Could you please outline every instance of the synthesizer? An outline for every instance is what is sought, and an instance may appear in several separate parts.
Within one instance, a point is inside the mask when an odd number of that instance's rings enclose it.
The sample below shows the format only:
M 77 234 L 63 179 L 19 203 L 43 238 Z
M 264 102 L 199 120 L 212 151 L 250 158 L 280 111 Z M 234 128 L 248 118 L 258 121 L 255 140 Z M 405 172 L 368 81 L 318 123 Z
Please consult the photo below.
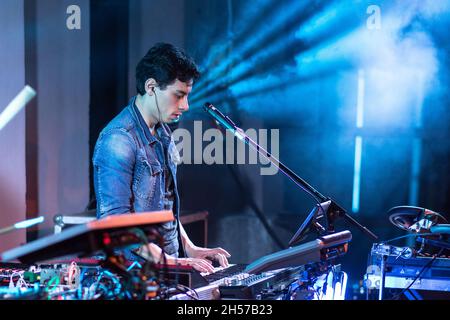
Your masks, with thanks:
M 380 250 L 380 245 L 374 245 L 370 262 L 364 277 L 366 289 L 380 289 L 381 277 L 381 259 L 385 258 L 385 269 L 384 288 L 404 289 L 410 287 L 410 289 L 440 291 L 450 292 L 450 259 L 445 257 L 440 257 L 416 256 L 411 248 L 405 247 L 405 248 L 383 245 Z M 383 252 L 379 251 L 383 248 Z
M 298 267 L 286 268 L 264 272 L 260 274 L 250 274 L 244 273 L 222 280 L 219 284 L 219 290 L 221 299 L 255 299 L 260 300 L 274 292 L 279 292 L 286 288 L 294 281 L 299 278 L 300 273 L 304 271 L 303 265 Z
M 243 271 L 247 265 L 245 264 L 231 264 L 226 268 L 220 267 L 216 267 L 213 273 L 202 273 L 196 270 L 192 266 L 180 265 L 157 265 L 159 272 L 163 275 L 165 279 L 171 282 L 175 282 L 192 289 L 196 289 L 202 287 L 215 283 L 220 280 L 235 276 Z
M 313 264 L 318 266 L 322 264 L 326 265 L 331 261 L 347 252 L 348 244 L 352 236 L 348 230 L 324 236 L 312 241 L 264 256 L 247 265 L 233 265 L 225 269 L 220 269 L 209 275 L 199 273 L 192 269 L 183 273 L 178 273 L 178 280 L 185 279 L 184 285 L 194 290 L 194 295 L 198 295 L 198 299 L 246 299 L 258 299 L 267 292 L 280 290 L 299 278 L 299 274 L 305 271 L 305 266 Z M 176 299 L 189 299 L 190 293 L 187 295 L 179 295 L 172 298 Z
M 216 272 L 209 274 L 199 273 L 194 270 L 190 273 L 190 278 L 194 285 L 189 293 L 176 295 L 171 298 L 173 300 L 184 300 L 193 297 L 199 300 L 236 299 L 259 299 L 262 293 L 268 290 L 275 290 L 282 289 L 297 278 L 299 273 L 303 271 L 303 267 L 285 268 L 265 272 L 258 274 L 250 274 L 245 272 L 246 264 L 231 265 L 227 268 L 215 268 Z

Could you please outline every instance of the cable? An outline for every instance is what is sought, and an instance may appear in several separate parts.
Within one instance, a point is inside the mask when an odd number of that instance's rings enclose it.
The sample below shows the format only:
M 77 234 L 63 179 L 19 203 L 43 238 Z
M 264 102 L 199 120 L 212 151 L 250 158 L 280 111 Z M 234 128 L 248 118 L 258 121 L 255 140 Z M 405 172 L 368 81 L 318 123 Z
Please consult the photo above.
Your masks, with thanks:
M 132 270 L 135 266 L 138 266 L 138 268 L 142 268 L 142 266 L 139 262 L 135 261 L 127 268 L 127 272 L 128 271 Z
M 402 236 L 387 240 L 388 241 L 381 241 L 380 244 L 384 244 L 395 241 L 401 239 L 409 237 L 426 236 L 432 235 L 436 235 L 436 233 L 423 233 L 421 234 L 410 234 Z
M 100 286 L 100 280 L 102 279 L 104 272 L 103 270 L 98 277 L 96 282 L 94 283 L 96 284 L 92 284 L 91 287 L 93 286 L 92 298 L 90 295 L 89 301 L 90 300 L 94 299 L 99 286 Z
M 427 269 L 431 267 L 432 264 L 436 259 L 442 252 L 444 250 L 443 248 L 438 252 L 440 253 L 435 254 L 431 260 L 423 267 L 419 273 L 410 284 L 399 293 L 394 296 L 391 300 L 395 300 L 399 299 L 402 294 L 406 291 L 409 290 L 412 285 L 421 277 L 422 273 L 426 271 Z
M 155 90 L 153 90 L 153 92 L 155 96 L 155 102 L 158 112 L 158 122 L 162 124 L 161 112 L 160 111 L 159 107 L 158 100 Z
M 46 287 L 44 290 L 46 292 L 50 293 L 51 291 L 56 289 L 60 283 L 60 279 L 59 276 L 55 276 L 51 278 Z M 54 287 L 51 287 L 52 286 Z
M 24 287 L 28 288 L 28 284 L 26 282 L 23 277 L 24 273 L 24 271 L 15 271 L 8 277 L 10 278 L 9 285 L 9 289 L 13 289 L 16 288 L 18 289 Z M 19 278 L 17 280 L 15 286 L 14 283 L 14 276 L 19 276 Z
M 113 294 L 110 298 L 114 298 L 120 296 L 120 294 L 122 290 L 122 286 L 119 280 L 118 278 L 117 280 L 117 276 L 106 270 L 104 272 L 112 281 L 114 285 Z
M 76 288 L 77 283 L 75 282 L 74 284 L 74 281 L 79 274 L 80 273 L 80 269 L 77 265 L 75 261 L 72 261 L 68 269 L 68 286 L 72 289 L 76 289 L 72 287 L 75 286 Z
M 194 300 L 200 300 L 199 296 L 196 290 L 188 287 L 181 284 L 177 284 L 176 287 L 176 289 L 179 289 L 180 291 L 185 293 L 186 295 Z M 195 296 L 191 295 L 190 292 L 193 292 Z
M 82 284 L 84 279 L 84 274 L 86 273 L 86 269 L 84 269 L 80 272 L 80 276 L 79 283 L 76 295 L 77 299 L 79 299 L 83 300 L 83 288 Z

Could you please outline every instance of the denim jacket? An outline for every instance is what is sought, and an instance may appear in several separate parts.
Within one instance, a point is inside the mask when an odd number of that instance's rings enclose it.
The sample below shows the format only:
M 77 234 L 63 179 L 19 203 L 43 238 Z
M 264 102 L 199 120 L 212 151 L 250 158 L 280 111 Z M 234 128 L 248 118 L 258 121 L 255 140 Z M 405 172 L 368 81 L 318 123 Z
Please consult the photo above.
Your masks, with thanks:
M 172 210 L 176 219 L 172 222 L 164 223 L 158 226 L 158 230 L 164 238 L 164 249 L 167 254 L 177 255 L 179 247 L 179 228 L 178 224 L 179 208 L 179 198 L 176 181 L 176 171 L 180 158 L 168 126 L 164 124 L 156 129 L 160 138 L 159 140 L 151 134 L 135 104 L 136 97 L 133 97 L 130 102 L 101 132 L 96 144 L 93 157 L 94 179 L 94 185 L 97 201 L 97 219 L 109 215 L 136 212 L 156 211 L 164 209 L 164 200 L 165 180 L 162 172 L 167 158 L 168 160 L 167 166 L 173 179 L 174 199 Z

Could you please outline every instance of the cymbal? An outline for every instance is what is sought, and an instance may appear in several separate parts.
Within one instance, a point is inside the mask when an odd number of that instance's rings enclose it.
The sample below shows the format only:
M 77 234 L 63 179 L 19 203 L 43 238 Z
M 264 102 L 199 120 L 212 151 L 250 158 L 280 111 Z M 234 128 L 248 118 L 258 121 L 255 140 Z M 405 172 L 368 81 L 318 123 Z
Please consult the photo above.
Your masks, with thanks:
M 427 230 L 429 231 L 432 226 L 440 224 L 444 224 L 448 223 L 447 219 L 441 214 L 425 208 L 410 206 L 399 206 L 391 208 L 388 212 L 389 220 L 392 224 L 401 229 L 410 232 L 418 232 L 422 230 Z

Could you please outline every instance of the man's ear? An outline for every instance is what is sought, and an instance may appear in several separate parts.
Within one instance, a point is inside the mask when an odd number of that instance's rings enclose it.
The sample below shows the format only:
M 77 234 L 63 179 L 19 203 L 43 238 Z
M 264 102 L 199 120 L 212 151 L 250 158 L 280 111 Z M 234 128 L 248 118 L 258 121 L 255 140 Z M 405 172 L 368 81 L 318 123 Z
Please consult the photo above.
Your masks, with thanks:
M 145 85 L 145 90 L 148 95 L 152 96 L 154 93 L 155 88 L 157 85 L 156 79 L 150 78 L 146 80 Z

